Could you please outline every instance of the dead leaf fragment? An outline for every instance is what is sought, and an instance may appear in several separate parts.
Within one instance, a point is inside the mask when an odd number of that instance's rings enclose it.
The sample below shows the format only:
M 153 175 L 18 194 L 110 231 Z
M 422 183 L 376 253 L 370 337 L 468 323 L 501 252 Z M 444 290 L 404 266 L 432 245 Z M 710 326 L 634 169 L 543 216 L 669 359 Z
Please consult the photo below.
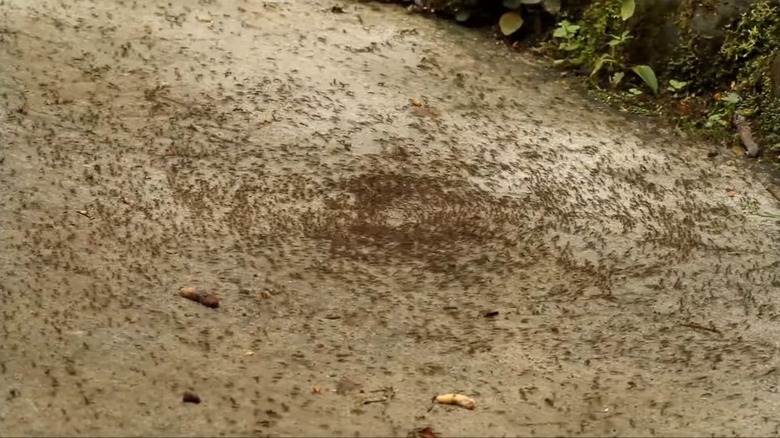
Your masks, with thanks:
M 471 410 L 475 409 L 476 405 L 475 401 L 469 397 L 461 394 L 445 394 L 434 397 L 433 401 L 440 404 L 456 405 L 463 408 Z
M 435 431 L 430 427 L 423 427 L 425 428 L 418 429 L 417 432 L 417 436 L 420 438 L 437 438 L 437 435 Z

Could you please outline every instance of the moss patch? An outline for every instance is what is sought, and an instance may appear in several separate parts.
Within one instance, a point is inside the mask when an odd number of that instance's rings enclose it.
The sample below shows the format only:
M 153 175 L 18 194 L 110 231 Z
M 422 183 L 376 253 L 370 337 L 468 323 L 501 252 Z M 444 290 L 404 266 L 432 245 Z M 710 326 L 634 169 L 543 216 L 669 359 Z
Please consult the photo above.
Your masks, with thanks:
M 610 35 L 626 32 L 630 34 L 629 42 L 610 52 L 616 59 L 594 83 L 604 90 L 612 90 L 609 97 L 602 93 L 600 100 L 615 104 L 632 113 L 663 115 L 687 130 L 723 141 L 731 141 L 734 137 L 730 132 L 731 117 L 735 110 L 748 117 L 762 146 L 766 149 L 780 149 L 780 101 L 774 96 L 770 68 L 772 61 L 780 50 L 780 0 L 758 0 L 743 14 L 734 16 L 736 9 L 728 11 L 733 15 L 717 16 L 718 4 L 713 0 L 684 0 L 674 3 L 676 7 L 638 10 L 635 19 L 623 22 L 617 14 L 621 0 L 596 0 L 582 10 L 575 22 L 579 27 L 578 50 L 565 53 L 554 49 L 555 56 L 567 56 L 568 65 L 579 67 L 583 73 L 591 71 L 605 51 Z M 638 61 L 652 65 L 664 85 L 671 80 L 687 83 L 684 90 L 669 89 L 652 101 L 625 93 L 626 88 L 638 86 L 636 78 L 619 87 L 607 80 L 617 72 Z M 705 25 L 713 30 L 711 35 L 701 36 L 699 28 Z M 738 103 L 732 99 L 739 96 Z
M 599 98 L 632 113 L 662 115 L 686 130 L 722 141 L 733 141 L 735 137 L 731 122 L 735 110 L 745 115 L 753 127 L 756 139 L 765 151 L 780 152 L 780 99 L 775 98 L 770 70 L 773 59 L 780 51 L 780 0 L 671 0 L 637 1 L 636 14 L 626 21 L 620 15 L 622 0 L 570 0 L 564 3 L 559 16 L 532 29 L 528 26 L 507 40 L 511 43 L 521 39 L 523 44 L 533 44 L 541 35 L 545 39 L 536 50 L 555 60 L 556 64 L 589 78 L 591 88 Z M 422 0 L 441 10 L 461 11 L 465 7 L 486 12 L 495 23 L 505 10 L 501 0 Z M 653 96 L 646 84 L 631 68 L 638 64 L 651 66 L 660 86 L 660 94 Z M 684 87 L 675 89 L 674 84 L 685 83 Z M 570 29 L 565 32 L 560 29 L 564 24 Z M 739 96 L 737 102 L 726 97 Z M 777 152 L 767 155 L 777 157 Z
M 728 31 L 726 40 L 720 49 L 721 56 L 719 66 L 722 73 L 720 84 L 733 83 L 735 91 L 743 98 L 739 106 L 739 111 L 754 121 L 760 132 L 764 145 L 772 147 L 776 150 L 780 147 L 780 103 L 773 93 L 770 69 L 772 61 L 780 50 L 780 6 L 777 1 L 764 0 L 759 2 L 734 26 Z

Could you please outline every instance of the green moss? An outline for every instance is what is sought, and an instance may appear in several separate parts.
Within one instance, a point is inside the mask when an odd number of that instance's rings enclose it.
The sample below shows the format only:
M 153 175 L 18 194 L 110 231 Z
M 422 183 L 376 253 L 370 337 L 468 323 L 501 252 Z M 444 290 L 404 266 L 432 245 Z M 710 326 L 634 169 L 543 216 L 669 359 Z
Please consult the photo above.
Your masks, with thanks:
M 607 0 L 596 0 L 586 8 L 580 21 L 581 29 L 579 38 L 581 45 L 581 49 L 577 54 L 578 56 L 577 63 L 592 68 L 595 64 L 600 55 L 606 52 L 606 46 L 610 34 L 616 34 L 620 28 L 618 15 L 619 13 L 619 2 Z
M 721 49 L 721 60 L 720 65 L 722 69 L 721 83 L 733 82 L 735 91 L 743 98 L 739 108 L 740 112 L 750 117 L 760 132 L 763 144 L 772 146 L 780 144 L 780 105 L 772 93 L 770 66 L 772 60 L 780 50 L 780 6 L 777 1 L 764 0 L 756 3 L 750 11 L 744 15 L 734 28 L 729 30 L 726 40 Z
M 720 0 L 680 0 L 672 10 L 638 10 L 637 16 L 626 22 L 621 19 L 619 12 L 621 0 L 592 0 L 564 17 L 580 27 L 574 38 L 576 50 L 558 48 L 559 43 L 569 44 L 572 40 L 557 38 L 550 46 L 557 59 L 587 75 L 608 55 L 609 60 L 595 77 L 597 85 L 609 85 L 608 79 L 614 74 L 626 73 L 620 87 L 596 87 L 592 95 L 599 100 L 629 112 L 647 115 L 664 114 L 682 129 L 718 141 L 730 143 L 736 138 L 730 122 L 735 110 L 747 116 L 761 146 L 780 148 L 780 100 L 773 96 L 772 78 L 769 72 L 772 60 L 780 51 L 780 0 L 760 0 L 750 5 L 739 5 L 738 11 L 748 11 L 734 19 L 726 13 L 721 19 L 734 21 L 730 23 L 712 23 L 708 14 L 723 10 Z M 658 48 L 651 66 L 666 84 L 670 78 L 687 83 L 684 92 L 664 92 L 655 100 L 646 95 L 638 96 L 623 91 L 633 86 L 643 88 L 627 67 L 637 62 L 637 56 Z M 609 45 L 610 39 L 625 32 L 642 37 L 635 46 L 628 44 Z M 672 16 L 679 33 L 679 43 L 675 45 L 676 38 L 669 39 L 663 26 L 668 23 Z M 724 96 L 734 91 L 741 99 L 738 105 L 712 97 Z M 704 25 L 716 27 L 714 35 L 703 36 L 699 28 Z M 665 47 L 653 47 L 654 41 L 664 41 Z M 696 101 L 695 107 L 689 108 L 688 102 Z M 726 32 L 717 32 L 724 27 Z
M 691 88 L 699 87 L 702 85 L 698 79 L 702 76 L 696 73 L 709 67 L 700 62 L 694 50 L 696 37 L 691 30 L 691 21 L 694 15 L 696 4 L 697 2 L 693 0 L 683 0 L 679 6 L 677 12 L 677 18 L 675 22 L 681 33 L 679 46 L 670 57 L 668 62 L 663 70 L 671 77 L 690 79 Z
M 728 25 L 724 41 L 702 39 L 691 24 L 697 9 L 717 6 L 717 0 L 681 0 L 674 14 L 680 33 L 680 43 L 665 65 L 652 66 L 666 77 L 688 82 L 687 92 L 708 98 L 717 92 L 735 91 L 742 99 L 736 110 L 747 116 L 759 133 L 761 144 L 767 146 L 776 145 L 780 149 L 780 103 L 772 94 L 770 63 L 780 50 L 780 0 L 760 0 L 735 23 Z M 605 46 L 610 36 L 629 30 L 619 16 L 619 0 L 596 0 L 583 10 L 578 22 L 581 28 L 578 38 L 580 49 L 568 57 L 571 63 L 590 69 L 606 51 Z M 716 127 L 695 114 L 683 117 L 685 126 L 696 127 L 708 137 L 727 139 L 732 136 L 724 131 L 733 109 L 733 105 L 726 111 L 723 104 L 710 100 L 710 115 L 722 122 Z M 604 68 L 607 73 L 624 69 L 626 65 L 624 47 L 620 46 L 613 56 L 619 61 Z M 626 99 L 613 97 L 605 100 L 626 107 Z M 720 46 L 719 56 L 712 58 L 713 47 L 716 52 Z M 659 104 L 674 106 L 673 102 L 666 101 Z M 649 108 L 642 108 L 641 112 L 649 112 Z M 628 105 L 635 110 L 640 106 Z
M 548 53 L 552 52 L 557 59 L 565 65 L 572 66 L 587 74 L 596 82 L 608 83 L 615 73 L 624 79 L 627 71 L 624 52 L 626 43 L 631 37 L 626 24 L 620 17 L 620 10 L 621 0 L 591 0 L 573 14 L 570 10 L 565 23 L 570 19 L 574 20 L 578 29 L 571 39 L 559 39 L 552 44 L 548 46 Z M 560 49 L 558 44 L 563 41 L 570 48 Z

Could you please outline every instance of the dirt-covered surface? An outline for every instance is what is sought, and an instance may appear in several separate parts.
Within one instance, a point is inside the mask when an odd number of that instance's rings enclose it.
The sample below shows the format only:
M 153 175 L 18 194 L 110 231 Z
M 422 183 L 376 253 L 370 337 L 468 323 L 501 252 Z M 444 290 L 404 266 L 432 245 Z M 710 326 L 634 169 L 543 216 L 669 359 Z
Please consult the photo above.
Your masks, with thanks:
M 369 4 L 336 6 L 325 0 L 247 1 L 0 0 L 0 83 L 3 99 L 0 139 L 0 435 L 194 435 L 403 436 L 427 425 L 442 436 L 587 435 L 778 435 L 780 260 L 776 199 L 730 156 L 709 158 L 707 145 L 685 144 L 660 130 L 591 105 L 529 61 L 466 30 L 407 14 L 402 8 Z M 181 286 L 194 286 L 222 297 L 219 309 L 210 309 L 177 295 Z M 476 399 L 475 411 L 431 404 L 432 395 L 456 391 Z M 185 390 L 199 394 L 201 404 L 182 403 Z

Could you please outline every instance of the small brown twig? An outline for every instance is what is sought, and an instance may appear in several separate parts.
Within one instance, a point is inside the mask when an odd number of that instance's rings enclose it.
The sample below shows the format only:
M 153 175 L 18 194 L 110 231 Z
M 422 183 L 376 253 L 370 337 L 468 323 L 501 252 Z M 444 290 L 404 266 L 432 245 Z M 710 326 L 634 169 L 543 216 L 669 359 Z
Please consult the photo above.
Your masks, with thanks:
M 366 405 L 374 403 L 380 403 L 387 402 L 394 398 L 396 394 L 396 392 L 393 387 L 388 387 L 370 391 L 368 392 L 377 393 L 381 392 L 386 394 L 386 396 L 381 398 L 373 399 L 368 399 L 363 401 L 363 404 Z
M 706 331 L 715 333 L 721 335 L 723 335 L 721 331 L 713 327 L 710 327 L 695 323 L 681 323 L 682 326 L 694 329 Z

